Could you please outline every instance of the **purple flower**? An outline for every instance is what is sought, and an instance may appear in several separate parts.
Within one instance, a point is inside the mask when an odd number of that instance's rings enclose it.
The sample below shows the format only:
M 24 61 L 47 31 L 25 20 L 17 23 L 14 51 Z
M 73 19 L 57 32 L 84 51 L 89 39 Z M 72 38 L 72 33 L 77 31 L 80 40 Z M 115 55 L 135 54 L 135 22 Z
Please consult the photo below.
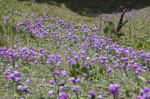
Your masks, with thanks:
M 115 64 L 113 68 L 114 69 L 118 68 L 119 66 L 119 64 Z
M 13 49 L 16 49 L 17 46 L 15 45 L 13 45 Z
M 31 82 L 28 78 L 26 81 L 27 84 L 31 83 Z
M 44 78 L 41 80 L 44 82 L 46 82 L 46 79 Z
M 2 65 L 5 67 L 8 65 L 5 63 Z
M 147 80 L 147 83 L 150 83 L 150 80 Z
M 141 99 L 142 97 L 143 96 L 139 95 L 138 94 L 137 99 Z
M 68 88 L 68 85 L 64 85 L 65 88 Z
M 117 91 L 120 87 L 120 85 L 118 84 L 114 84 L 114 85 L 117 89 Z
M 33 62 L 36 64 L 38 64 L 38 61 L 36 60 Z
M 5 89 L 7 89 L 9 86 L 10 85 L 5 85 Z
M 135 73 L 135 75 L 138 75 L 139 73 L 140 72 L 136 70 Z
M 2 71 L 4 70 L 0 70 L 0 73 L 4 72 Z
M 142 88 L 139 92 L 141 95 L 145 94 L 145 92 Z
M 22 91 L 23 90 L 23 86 L 22 85 L 18 85 L 16 90 L 18 91 Z
M 102 99 L 102 95 L 98 95 L 98 99 Z
M 60 67 L 61 63 L 61 61 L 58 61 L 56 65 L 58 67 Z
M 26 84 L 24 87 L 23 85 L 23 90 L 27 90 L 28 88 L 28 86 Z
M 73 86 L 72 91 L 75 92 L 78 90 L 78 86 Z
M 48 95 L 52 95 L 53 93 L 53 91 L 48 91 Z
M 29 73 L 28 76 L 31 76 L 32 74 L 33 73 Z
M 14 68 L 18 69 L 20 67 L 17 65 L 15 65 Z
M 87 77 L 87 74 L 85 73 L 82 74 L 83 77 Z
M 21 81 L 21 78 L 20 77 L 16 77 L 15 80 L 17 82 Z
M 68 96 L 67 93 L 62 93 L 60 97 L 60 99 L 67 99 Z
M 114 85 L 116 84 L 112 84 L 109 86 L 109 90 L 111 94 L 115 95 L 117 93 L 118 89 L 119 87 L 120 89 L 120 85 L 118 84 Z
M 122 96 L 124 94 L 121 93 L 118 95 Z
M 49 82 L 51 85 L 54 84 L 54 80 L 50 80 Z
M 89 93 L 89 95 L 94 96 L 95 94 L 94 90 L 90 90 Z
M 60 86 L 60 88 L 59 88 L 61 91 L 64 90 L 64 86 Z
M 104 72 L 108 73 L 112 71 L 111 67 L 107 66 L 107 70 Z
M 61 73 L 65 78 L 66 74 L 66 71 L 62 71 Z
M 75 82 L 75 77 L 73 77 L 68 80 L 74 82 Z
M 81 79 L 80 78 L 76 79 L 75 83 L 76 82 L 77 83 L 81 82 Z
M 146 93 L 150 91 L 149 87 L 144 87 L 143 89 Z
M 60 71 L 53 71 L 53 74 L 56 75 L 60 75 Z

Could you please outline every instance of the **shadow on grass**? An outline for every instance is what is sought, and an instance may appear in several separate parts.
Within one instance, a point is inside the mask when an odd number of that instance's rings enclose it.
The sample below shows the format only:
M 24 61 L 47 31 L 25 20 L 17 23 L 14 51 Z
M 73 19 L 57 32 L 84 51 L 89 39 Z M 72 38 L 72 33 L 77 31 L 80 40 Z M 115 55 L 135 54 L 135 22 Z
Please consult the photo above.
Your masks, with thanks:
M 61 4 L 63 4 L 67 7 L 74 12 L 84 16 L 93 16 L 106 13 L 107 14 L 111 14 L 115 11 L 116 12 L 121 12 L 124 8 L 128 8 L 129 10 L 134 9 L 141 9 L 150 5 L 150 0 L 17 0 L 20 1 L 34 1 L 38 3 L 47 3 L 53 5 L 59 6 L 60 8 Z

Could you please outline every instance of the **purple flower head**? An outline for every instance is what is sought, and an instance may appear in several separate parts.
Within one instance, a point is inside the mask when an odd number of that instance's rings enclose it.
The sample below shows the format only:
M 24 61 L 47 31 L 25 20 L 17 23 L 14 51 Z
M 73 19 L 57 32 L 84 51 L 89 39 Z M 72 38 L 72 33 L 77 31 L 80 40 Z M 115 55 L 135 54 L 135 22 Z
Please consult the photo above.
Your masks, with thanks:
M 17 77 L 21 77 L 21 73 L 17 71 L 13 71 L 13 72 L 16 78 Z
M 147 80 L 147 83 L 150 83 L 150 80 Z
M 150 91 L 150 88 L 149 87 L 144 87 L 143 89 L 145 93 L 146 91 L 146 93 Z
M 135 73 L 135 75 L 138 75 L 139 73 L 140 72 L 136 70 Z
M 117 89 L 117 91 L 120 87 L 120 85 L 118 84 L 114 84 L 114 85 Z
M 46 79 L 44 78 L 41 80 L 44 82 L 46 82 Z
M 81 79 L 79 78 L 77 78 L 75 82 L 77 83 L 81 82 Z
M 144 69 L 147 70 L 147 66 L 144 66 Z
M 15 45 L 13 45 L 13 49 L 16 49 L 18 47 Z
M 141 95 L 145 94 L 145 92 L 142 88 L 139 92 Z
M 73 77 L 68 80 L 74 82 L 75 82 L 75 77 Z
M 111 67 L 107 66 L 107 70 L 104 72 L 109 73 L 112 71 Z
M 134 68 L 134 71 L 137 67 L 138 66 L 137 63 L 134 63 L 132 67 L 133 70 Z
M 39 52 L 42 52 L 43 50 L 43 48 L 39 48 Z
M 15 65 L 14 68 L 18 69 L 20 67 L 17 65 Z
M 31 76 L 32 74 L 33 73 L 29 73 L 28 76 Z
M 8 65 L 5 63 L 2 65 L 5 67 Z
M 98 99 L 102 99 L 102 95 L 98 95 Z
M 65 88 L 68 88 L 68 85 L 64 85 Z
M 23 90 L 23 86 L 22 85 L 18 85 L 16 91 L 22 91 Z
M 113 68 L 114 69 L 118 68 L 119 66 L 119 64 L 115 64 Z
M 128 58 L 127 57 L 123 58 L 125 57 L 121 57 L 121 60 L 124 61 L 128 61 Z
M 28 86 L 26 84 L 24 87 L 23 85 L 23 90 L 27 90 L 28 88 Z
M 68 96 L 67 93 L 62 93 L 60 97 L 60 99 L 67 99 Z
M 49 82 L 51 85 L 54 84 L 54 80 L 50 80 Z
M 121 93 L 118 95 L 122 96 L 124 94 Z
M 33 62 L 36 64 L 38 64 L 38 61 L 36 60 Z
M 27 84 L 31 83 L 31 82 L 28 78 L 26 81 Z
M 61 73 L 65 78 L 66 74 L 66 71 L 62 71 Z
M 89 95 L 94 96 L 95 94 L 94 90 L 90 90 L 89 93 Z
M 0 70 L 0 73 L 4 72 L 2 71 L 4 70 Z
M 20 77 L 16 77 L 15 80 L 17 82 L 21 81 L 21 78 Z
M 85 73 L 82 74 L 83 77 L 87 77 L 87 74 Z
M 78 86 L 73 86 L 72 91 L 75 92 L 78 90 Z
M 62 92 L 64 90 L 64 86 L 60 86 L 60 88 L 59 88 Z
M 142 97 L 143 96 L 139 95 L 138 94 L 137 99 L 141 99 Z
M 53 71 L 53 74 L 56 75 L 60 75 L 60 71 Z
M 5 85 L 5 89 L 7 89 L 9 86 L 10 85 Z
M 48 95 L 53 95 L 53 91 L 48 91 Z
M 116 86 L 115 84 L 111 84 L 109 87 L 109 90 L 111 94 L 115 95 L 117 93 L 118 89 L 119 88 L 120 88 L 119 84 Z
M 61 61 L 58 61 L 56 65 L 58 67 L 60 67 L 61 63 Z

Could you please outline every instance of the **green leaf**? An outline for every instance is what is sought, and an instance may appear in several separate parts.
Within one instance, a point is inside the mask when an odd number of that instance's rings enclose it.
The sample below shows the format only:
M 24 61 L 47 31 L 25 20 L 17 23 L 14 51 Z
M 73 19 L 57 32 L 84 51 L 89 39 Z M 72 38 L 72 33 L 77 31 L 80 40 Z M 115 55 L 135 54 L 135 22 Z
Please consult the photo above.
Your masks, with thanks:
M 74 71 L 70 71 L 71 76 L 74 77 L 75 75 Z
M 1 24 L 0 25 L 0 33 L 1 31 L 0 35 L 1 33 L 4 34 L 3 28 Z
M 99 74 L 104 74 L 104 73 L 106 69 L 107 68 L 100 68 L 99 70 Z
M 78 64 L 77 62 L 76 67 L 79 68 L 80 66 L 79 62 Z
M 144 43 L 140 42 L 137 44 L 137 48 L 141 48 L 143 44 Z
M 108 29 L 109 31 L 108 26 L 107 26 L 103 29 L 104 33 L 108 33 Z
M 85 67 L 83 67 L 81 68 L 82 72 L 87 73 L 88 73 L 88 69 Z
M 126 90 L 125 92 L 126 98 L 130 98 L 132 97 L 128 94 L 130 93 L 129 90 Z
M 133 92 L 134 92 L 134 94 L 138 96 L 139 94 L 140 89 L 139 88 L 135 88 Z

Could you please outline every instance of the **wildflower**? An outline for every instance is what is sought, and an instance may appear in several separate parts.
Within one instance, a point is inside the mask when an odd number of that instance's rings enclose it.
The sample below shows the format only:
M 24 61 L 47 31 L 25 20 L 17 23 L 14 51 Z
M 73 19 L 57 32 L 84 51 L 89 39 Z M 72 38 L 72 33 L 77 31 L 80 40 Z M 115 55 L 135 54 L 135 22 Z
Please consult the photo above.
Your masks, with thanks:
M 94 96 L 95 94 L 94 90 L 90 90 L 89 93 L 89 95 Z
M 48 91 L 48 95 L 52 95 L 53 93 L 53 91 Z
M 85 73 L 84 72 L 82 76 L 84 77 L 87 77 L 87 74 Z
M 56 75 L 60 75 L 60 71 L 53 71 L 53 74 Z
M 10 85 L 5 85 L 5 89 L 7 89 L 9 86 Z
M 51 85 L 54 84 L 54 80 L 50 80 L 49 82 Z
M 72 91 L 75 92 L 78 90 L 78 86 L 73 86 Z
M 60 99 L 67 99 L 68 96 L 67 93 L 62 93 L 60 97 Z
M 118 84 L 112 84 L 109 86 L 109 90 L 111 94 L 115 95 L 120 87 L 120 85 Z

